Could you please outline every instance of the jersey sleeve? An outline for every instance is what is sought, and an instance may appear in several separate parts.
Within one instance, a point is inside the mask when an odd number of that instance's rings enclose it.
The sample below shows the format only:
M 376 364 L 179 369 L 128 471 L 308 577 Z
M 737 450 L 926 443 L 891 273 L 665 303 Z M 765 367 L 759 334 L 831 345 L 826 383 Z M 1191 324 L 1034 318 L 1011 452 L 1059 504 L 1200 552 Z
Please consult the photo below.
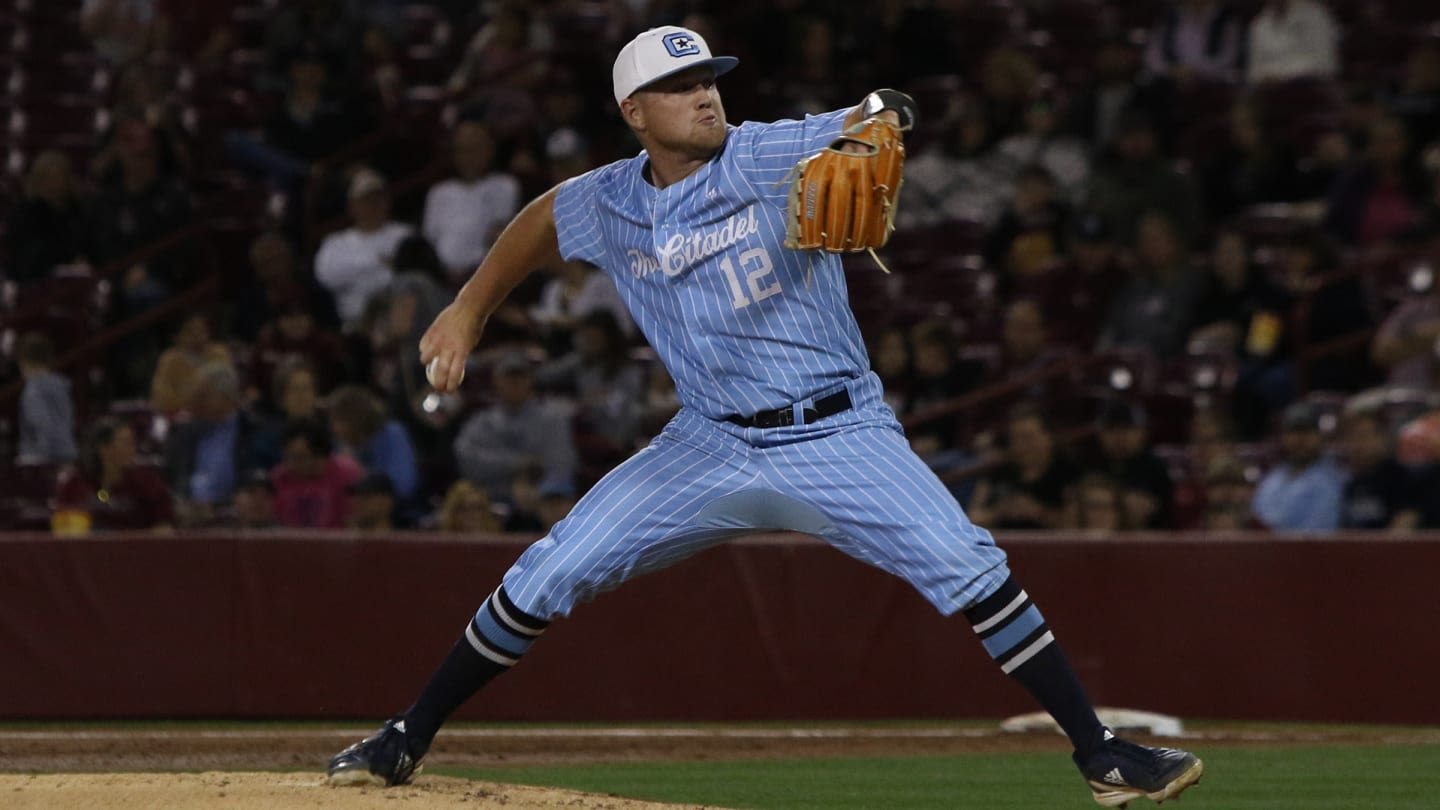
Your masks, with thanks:
M 602 263 L 604 252 L 600 218 L 594 215 L 598 204 L 598 177 L 601 170 L 597 169 L 563 181 L 557 190 L 553 205 L 553 214 L 561 256 L 566 260 L 582 259 L 598 266 Z
M 782 120 L 771 123 L 744 122 L 735 130 L 733 137 L 737 152 L 736 159 L 742 173 L 762 197 L 785 197 L 787 190 L 782 182 L 798 162 L 827 146 L 842 133 L 843 123 L 851 107 L 826 113 L 806 116 L 799 120 Z

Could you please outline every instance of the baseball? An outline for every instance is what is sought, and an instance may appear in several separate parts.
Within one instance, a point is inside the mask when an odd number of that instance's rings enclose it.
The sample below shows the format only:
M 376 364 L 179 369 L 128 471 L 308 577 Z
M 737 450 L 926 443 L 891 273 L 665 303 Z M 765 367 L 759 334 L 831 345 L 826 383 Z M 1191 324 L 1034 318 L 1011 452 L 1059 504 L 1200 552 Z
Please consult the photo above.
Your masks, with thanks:
M 438 367 L 439 357 L 435 357 L 427 364 L 426 373 L 427 380 L 432 387 L 436 387 L 436 376 Z M 463 365 L 460 372 L 459 378 L 456 382 L 457 387 L 463 381 L 465 373 Z

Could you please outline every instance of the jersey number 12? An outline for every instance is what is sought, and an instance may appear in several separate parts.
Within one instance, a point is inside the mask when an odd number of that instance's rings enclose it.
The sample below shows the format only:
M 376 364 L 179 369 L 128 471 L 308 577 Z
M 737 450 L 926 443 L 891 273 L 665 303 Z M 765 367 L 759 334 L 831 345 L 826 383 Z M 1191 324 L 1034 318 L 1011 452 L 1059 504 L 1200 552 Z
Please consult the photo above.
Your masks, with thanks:
M 727 279 L 733 296 L 732 305 L 736 310 L 783 292 L 779 282 L 774 275 L 774 268 L 767 251 L 763 248 L 758 247 L 741 252 L 739 256 L 741 271 L 745 273 L 743 284 L 734 264 L 728 255 L 719 264 Z

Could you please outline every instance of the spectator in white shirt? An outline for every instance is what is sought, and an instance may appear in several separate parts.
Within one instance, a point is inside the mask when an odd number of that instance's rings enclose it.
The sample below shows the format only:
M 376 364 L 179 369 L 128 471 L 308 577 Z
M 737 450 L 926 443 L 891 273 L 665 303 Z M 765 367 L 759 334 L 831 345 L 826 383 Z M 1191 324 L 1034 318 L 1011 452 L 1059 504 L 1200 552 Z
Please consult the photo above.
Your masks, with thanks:
M 1323 4 L 1314 0 L 1270 0 L 1250 24 L 1248 35 L 1248 56 L 1247 79 L 1252 83 L 1310 77 L 1330 77 L 1337 73 L 1339 61 L 1339 31 L 1331 13 Z
M 496 151 L 495 139 L 485 123 L 473 120 L 462 120 L 453 131 L 453 157 L 455 176 L 434 185 L 427 195 L 423 216 L 423 233 L 435 247 L 453 282 L 459 282 L 468 277 L 483 258 L 501 229 L 518 211 L 520 184 L 516 178 L 504 172 L 494 170 Z
M 348 209 L 353 221 L 352 227 L 331 234 L 325 238 L 315 258 L 316 279 L 332 293 L 345 331 L 350 332 L 360 326 L 369 298 L 386 290 L 394 274 L 392 262 L 397 245 L 414 231 L 411 226 L 390 220 L 390 200 L 385 179 L 371 169 L 361 168 L 351 179 L 348 196 Z
M 531 319 L 547 343 L 562 344 L 567 341 L 571 331 L 590 313 L 601 310 L 610 311 L 627 340 L 635 334 L 635 325 L 614 283 L 607 275 L 582 259 L 561 263 L 556 274 L 543 288 L 538 302 L 529 312 Z

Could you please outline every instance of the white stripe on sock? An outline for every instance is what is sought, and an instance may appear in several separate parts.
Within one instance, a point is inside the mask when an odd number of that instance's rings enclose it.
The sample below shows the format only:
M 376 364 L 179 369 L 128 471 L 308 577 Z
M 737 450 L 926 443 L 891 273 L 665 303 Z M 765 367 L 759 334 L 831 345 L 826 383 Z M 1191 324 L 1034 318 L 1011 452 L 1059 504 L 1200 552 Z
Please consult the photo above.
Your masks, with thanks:
M 1023 590 L 1009 604 L 998 613 L 980 624 L 974 626 L 974 630 L 977 634 L 982 633 L 1002 622 L 1022 604 L 1028 599 L 1027 593 Z
M 517 663 L 518 659 L 505 656 L 493 650 L 490 646 L 485 644 L 474 631 L 473 623 L 466 627 L 466 638 L 478 654 L 494 662 L 507 667 L 513 666 Z
M 1009 661 L 1002 666 L 1002 672 L 1008 675 L 1035 655 L 1045 647 L 1054 641 L 1053 632 L 1047 632 Z
M 496 614 L 511 631 L 521 635 L 536 637 L 542 634 L 544 630 L 536 630 L 525 626 L 516 621 L 506 610 L 496 591 L 489 600 Z

